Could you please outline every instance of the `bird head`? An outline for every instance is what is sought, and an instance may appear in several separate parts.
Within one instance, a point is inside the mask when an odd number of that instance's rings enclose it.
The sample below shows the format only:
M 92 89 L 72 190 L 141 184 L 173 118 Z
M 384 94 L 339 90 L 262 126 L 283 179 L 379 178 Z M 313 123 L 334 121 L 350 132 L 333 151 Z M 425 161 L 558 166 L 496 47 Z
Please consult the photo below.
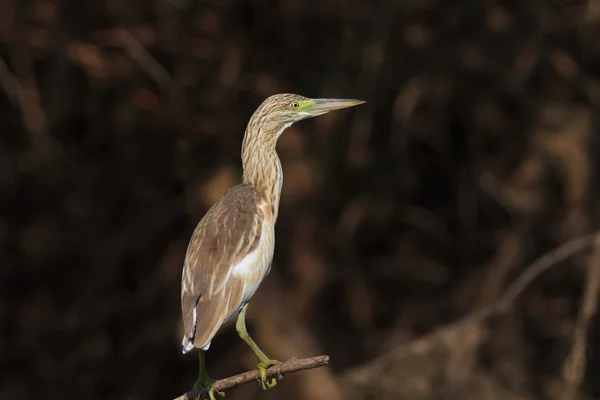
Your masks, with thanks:
M 277 138 L 288 127 L 294 123 L 304 119 L 310 118 L 322 115 L 332 111 L 355 106 L 363 103 L 366 101 L 350 99 L 334 99 L 316 98 L 314 99 L 295 94 L 277 94 L 269 97 L 258 107 L 250 121 L 250 125 L 257 124 L 266 131 L 275 132 Z

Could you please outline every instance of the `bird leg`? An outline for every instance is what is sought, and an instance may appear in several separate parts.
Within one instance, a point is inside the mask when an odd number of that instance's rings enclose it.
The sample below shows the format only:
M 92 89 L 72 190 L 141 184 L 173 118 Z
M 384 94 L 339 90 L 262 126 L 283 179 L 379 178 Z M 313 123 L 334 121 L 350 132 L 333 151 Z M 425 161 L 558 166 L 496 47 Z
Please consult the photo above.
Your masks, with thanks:
M 238 316 L 236 324 L 236 330 L 241 339 L 247 344 L 258 359 L 257 367 L 260 374 L 260 383 L 263 390 L 269 389 L 273 387 L 277 384 L 277 378 L 284 378 L 280 373 L 276 379 L 275 376 L 270 383 L 268 382 L 266 372 L 267 368 L 281 363 L 280 361 L 269 359 L 248 334 L 245 322 L 245 315 L 247 304 L 242 307 L 242 309 Z
M 206 370 L 205 361 L 205 351 L 198 348 L 199 368 L 199 376 L 197 382 L 195 383 L 194 388 L 201 392 L 203 388 L 211 400 L 216 400 L 214 395 L 215 389 L 213 384 L 214 380 L 209 377 Z M 218 393 L 221 397 L 225 397 L 225 393 L 217 390 L 216 393 Z

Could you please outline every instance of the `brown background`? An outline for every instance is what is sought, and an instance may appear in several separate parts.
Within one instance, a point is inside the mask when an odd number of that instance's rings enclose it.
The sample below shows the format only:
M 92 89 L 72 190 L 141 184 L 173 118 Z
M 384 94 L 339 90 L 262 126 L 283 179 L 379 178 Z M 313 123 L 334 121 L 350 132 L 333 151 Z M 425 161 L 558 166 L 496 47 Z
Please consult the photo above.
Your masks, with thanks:
M 190 388 L 198 374 L 195 354 L 182 356 L 179 299 L 181 267 L 190 233 L 207 208 L 240 177 L 240 143 L 249 116 L 267 95 L 289 91 L 312 97 L 350 97 L 368 100 L 365 105 L 300 123 L 287 130 L 278 147 L 285 175 L 273 271 L 250 304 L 250 332 L 272 358 L 284 359 L 329 353 L 331 367 L 287 376 L 278 388 L 263 394 L 252 384 L 228 392 L 227 399 L 568 399 L 569 382 L 586 399 L 600 397 L 600 344 L 594 312 L 597 263 L 587 250 L 556 266 L 529 285 L 510 310 L 490 318 L 453 324 L 476 310 L 493 304 L 534 259 L 571 238 L 594 231 L 598 220 L 597 170 L 599 166 L 596 113 L 600 105 L 600 2 L 559 0 L 255 1 L 215 0 L 95 1 L 7 0 L 0 2 L 0 380 L 0 399 L 172 399 Z M 213 343 L 207 359 L 210 375 L 219 379 L 254 367 L 252 355 L 228 325 Z M 588 286 L 589 333 L 576 321 Z M 570 369 L 565 367 L 573 343 L 586 344 Z

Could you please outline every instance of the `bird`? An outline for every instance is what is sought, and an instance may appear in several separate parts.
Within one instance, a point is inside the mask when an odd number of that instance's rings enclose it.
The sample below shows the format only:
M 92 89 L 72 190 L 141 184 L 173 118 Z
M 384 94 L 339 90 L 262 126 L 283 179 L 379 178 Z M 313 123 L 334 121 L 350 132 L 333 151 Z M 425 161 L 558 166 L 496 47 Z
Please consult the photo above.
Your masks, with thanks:
M 242 182 L 230 188 L 209 209 L 198 223 L 191 236 L 183 264 L 181 287 L 181 308 L 183 323 L 182 353 L 187 353 L 194 348 L 198 349 L 199 375 L 194 388 L 199 390 L 204 389 L 211 400 L 215 400 L 214 380 L 206 373 L 205 354 L 222 325 L 237 314 L 236 329 L 239 336 L 256 356 L 261 388 L 266 390 L 276 385 L 276 377 L 267 382 L 266 369 L 281 362 L 267 357 L 250 336 L 246 327 L 245 316 L 248 303 L 270 271 L 275 247 L 275 228 L 283 182 L 283 169 L 276 150 L 276 143 L 286 128 L 299 121 L 361 104 L 366 101 L 351 99 L 308 98 L 297 94 L 282 93 L 273 95 L 265 99 L 250 117 L 241 145 Z

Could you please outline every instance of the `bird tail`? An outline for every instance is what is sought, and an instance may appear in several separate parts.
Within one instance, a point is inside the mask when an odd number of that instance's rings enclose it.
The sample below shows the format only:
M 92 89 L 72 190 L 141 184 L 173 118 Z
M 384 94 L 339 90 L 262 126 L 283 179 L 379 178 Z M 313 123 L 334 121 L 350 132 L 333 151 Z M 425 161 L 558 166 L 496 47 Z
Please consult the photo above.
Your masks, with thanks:
M 184 316 L 184 325 L 185 333 L 182 342 L 182 353 L 187 353 L 195 347 L 206 350 L 210 347 L 211 341 L 223 322 L 223 304 L 222 299 L 218 298 L 204 300 L 198 297 L 195 302 L 187 308 L 185 306 L 186 301 L 182 298 L 184 305 L 183 309 L 190 310 Z
M 246 285 L 244 281 L 240 279 L 229 279 L 227 290 L 222 290 L 217 294 L 210 298 L 199 296 L 192 296 L 186 293 L 182 297 L 182 305 L 184 328 L 185 333 L 182 343 L 182 352 L 185 354 L 195 347 L 206 350 L 210 347 L 211 341 L 223 323 L 233 316 L 246 303 Z
M 199 300 L 199 296 L 194 296 L 184 293 L 181 299 L 183 316 L 184 332 L 182 343 L 182 353 L 185 354 L 191 350 L 194 346 L 193 345 L 196 328 L 196 307 Z

